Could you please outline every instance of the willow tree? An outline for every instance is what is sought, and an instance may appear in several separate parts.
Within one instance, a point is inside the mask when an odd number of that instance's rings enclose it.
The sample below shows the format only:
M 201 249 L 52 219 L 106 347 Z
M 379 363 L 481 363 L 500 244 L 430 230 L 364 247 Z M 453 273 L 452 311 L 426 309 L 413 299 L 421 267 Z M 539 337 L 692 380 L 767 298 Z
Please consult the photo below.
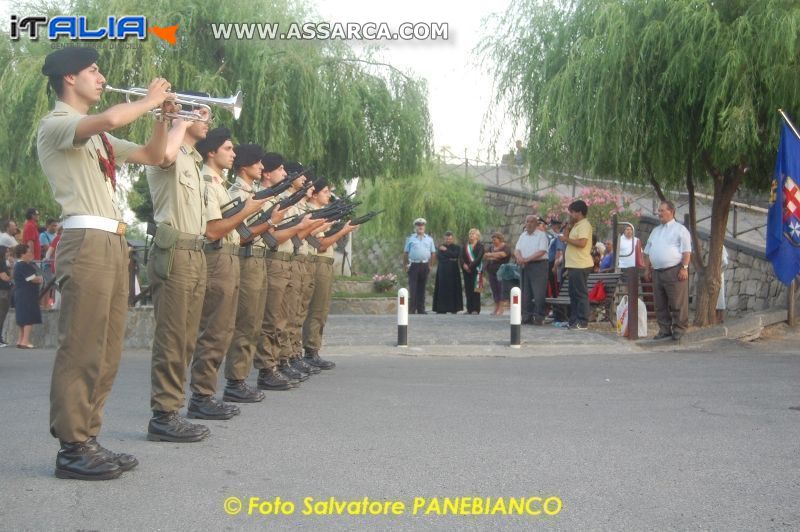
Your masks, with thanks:
M 719 1 L 699 0 L 521 0 L 499 19 L 499 31 L 482 43 L 482 54 L 497 65 L 497 102 L 506 104 L 515 119 L 528 125 L 529 135 L 528 151 L 532 170 L 540 172 L 552 170 L 586 171 L 631 182 L 650 183 L 662 199 L 665 186 L 684 188 L 689 193 L 690 223 L 694 247 L 693 264 L 697 272 L 696 325 L 712 324 L 719 286 L 721 256 L 731 201 L 741 185 L 761 189 L 768 187 L 780 128 L 777 108 L 782 107 L 797 117 L 800 113 L 800 37 L 800 6 L 797 2 L 732 0 Z M 706 262 L 696 229 L 695 188 L 702 183 L 713 187 L 710 242 Z
M 422 171 L 404 180 L 394 179 L 378 180 L 363 187 L 361 197 L 368 209 L 384 211 L 360 229 L 360 234 L 392 239 L 400 239 L 412 233 L 414 218 L 423 217 L 427 220 L 427 230 L 432 234 L 441 236 L 447 230 L 453 231 L 457 237 L 466 240 L 469 229 L 475 227 L 483 230 L 499 222 L 496 212 L 486 203 L 481 185 L 472 177 L 443 167 L 431 164 L 425 166 Z
M 430 153 L 431 136 L 425 84 L 392 68 L 358 56 L 342 41 L 260 40 L 216 40 L 211 23 L 276 21 L 286 30 L 290 21 L 315 19 L 309 8 L 300 1 L 198 2 L 194 0 L 74 0 L 65 7 L 63 13 L 86 15 L 91 24 L 103 23 L 108 15 L 146 14 L 149 26 L 179 25 L 175 46 L 151 36 L 140 44 L 129 40 L 126 47 L 100 47 L 100 68 L 110 84 L 117 87 L 146 86 L 151 79 L 160 76 L 170 80 L 175 90 L 201 90 L 222 98 L 242 89 L 245 109 L 236 123 L 226 111 L 217 112 L 217 123 L 231 128 L 236 141 L 254 142 L 315 167 L 318 173 L 334 179 L 405 176 L 419 171 Z M 40 69 L 45 55 L 52 50 L 48 42 L 23 39 L 12 42 L 5 38 L 0 53 L 7 67 L 0 75 L 1 123 L 19 125 L 0 131 L 0 155 L 7 165 L 0 177 L 0 190 L 6 189 L 6 183 L 21 180 L 35 184 L 34 188 L 47 189 L 46 181 L 39 170 L 35 150 L 36 125 L 52 104 Z M 45 0 L 39 5 L 26 2 L 10 8 L 19 15 L 53 15 L 53 3 Z M 148 120 L 139 120 L 119 134 L 143 142 L 152 127 Z M 121 101 L 121 94 L 106 94 L 103 106 Z M 133 192 L 134 203 L 146 199 Z

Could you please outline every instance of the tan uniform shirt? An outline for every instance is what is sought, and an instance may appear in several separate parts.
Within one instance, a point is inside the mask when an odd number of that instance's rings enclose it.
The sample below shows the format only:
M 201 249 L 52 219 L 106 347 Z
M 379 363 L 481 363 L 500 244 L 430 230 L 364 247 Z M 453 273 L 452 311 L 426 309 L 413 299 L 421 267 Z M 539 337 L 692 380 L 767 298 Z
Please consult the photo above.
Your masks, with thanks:
M 65 217 L 73 215 L 93 215 L 123 221 L 122 211 L 117 203 L 112 185 L 101 170 L 98 152 L 105 158 L 109 158 L 99 135 L 94 135 L 87 139 L 78 143 L 74 142 L 75 131 L 78 124 L 85 116 L 64 102 L 57 101 L 53 110 L 40 121 L 37 139 L 37 147 L 40 163 L 52 189 L 55 199 L 61 206 Z M 141 147 L 137 144 L 119 139 L 110 134 L 106 134 L 113 149 L 117 163 L 124 163 L 133 152 Z
M 291 238 L 278 246 L 277 251 L 282 252 L 293 254 L 294 252 L 294 246 Z M 297 204 L 296 204 L 287 209 L 283 219 L 299 214 L 299 210 Z M 279 194 L 279 199 L 282 199 L 292 194 L 295 191 L 291 188 L 280 195 Z
M 303 217 L 306 214 L 311 212 L 316 209 L 306 200 L 297 203 L 297 210 Z M 302 244 L 299 249 L 298 254 L 316 255 L 316 251 L 313 247 L 309 245 L 305 239 L 302 239 Z
M 315 250 L 312 248 L 313 252 L 317 255 L 322 256 L 333 258 L 334 254 L 335 243 L 325 250 L 326 251 Z M 309 202 L 307 204 L 311 210 L 316 210 L 322 208 Z M 315 235 L 319 241 L 326 236 L 324 232 L 320 232 Z
M 167 168 L 147 165 L 146 173 L 154 209 L 154 219 L 160 223 L 165 223 L 180 231 L 196 235 L 204 235 L 206 223 L 202 181 L 200 169 L 202 168 L 202 157 L 193 147 L 183 144 L 179 150 L 175 163 Z
M 231 199 L 238 198 L 244 201 L 250 197 L 256 191 L 257 181 L 253 181 L 252 185 L 248 185 L 242 178 L 237 176 L 237 177 L 234 183 L 228 190 Z M 255 242 L 252 244 L 254 247 L 265 248 L 266 244 L 262 238 L 256 238 Z M 256 213 L 246 220 L 245 223 L 249 223 L 252 220 L 260 214 Z M 262 205 L 262 212 L 266 211 L 269 207 L 269 201 L 264 205 Z
M 202 171 L 204 182 L 204 190 L 205 212 L 207 222 L 211 221 L 223 219 L 222 211 L 223 205 L 226 210 L 232 205 L 225 205 L 230 203 L 232 198 L 224 186 L 225 180 L 218 173 L 208 166 L 204 166 Z M 240 235 L 235 228 L 222 238 L 222 243 L 231 244 L 238 246 L 240 242 Z

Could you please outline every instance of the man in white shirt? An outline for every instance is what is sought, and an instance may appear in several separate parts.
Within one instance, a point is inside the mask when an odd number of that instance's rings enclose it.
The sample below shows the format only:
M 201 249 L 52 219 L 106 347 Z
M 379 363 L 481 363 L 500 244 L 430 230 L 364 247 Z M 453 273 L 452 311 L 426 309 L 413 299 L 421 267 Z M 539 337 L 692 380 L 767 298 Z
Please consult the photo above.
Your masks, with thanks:
M 521 270 L 522 306 L 522 322 L 537 325 L 543 325 L 545 314 L 545 300 L 547 292 L 548 270 L 548 250 L 549 244 L 547 235 L 544 230 L 545 220 L 534 215 L 527 215 L 525 222 L 525 229 L 520 236 L 515 246 L 515 258 Z
M 0 245 L 6 246 L 10 250 L 14 247 L 19 244 L 16 237 L 18 230 L 15 220 L 8 219 L 4 224 L 2 233 L 0 233 Z
M 688 230 L 674 219 L 675 207 L 671 201 L 664 201 L 659 205 L 658 216 L 661 224 L 652 230 L 644 251 L 646 271 L 645 278 L 653 281 L 655 310 L 660 332 L 655 336 L 656 340 L 671 338 L 678 342 L 688 328 L 688 270 L 691 258 L 691 237 Z

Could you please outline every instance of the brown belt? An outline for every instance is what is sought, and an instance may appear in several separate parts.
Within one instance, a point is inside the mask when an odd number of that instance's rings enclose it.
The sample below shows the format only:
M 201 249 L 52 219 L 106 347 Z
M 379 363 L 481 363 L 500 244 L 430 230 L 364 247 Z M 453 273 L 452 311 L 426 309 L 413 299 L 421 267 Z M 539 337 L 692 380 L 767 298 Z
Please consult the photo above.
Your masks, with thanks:
M 207 243 L 204 247 L 204 252 L 209 253 L 220 253 L 225 254 L 238 255 L 239 246 L 229 243 L 224 243 L 220 245 L 213 243 Z
M 265 251 L 266 258 L 275 259 L 283 261 L 292 261 L 292 254 L 287 252 L 273 251 Z
M 264 258 L 266 255 L 266 249 L 262 247 L 251 246 L 241 246 L 239 249 L 239 256 L 245 258 L 251 257 Z
M 334 264 L 334 258 L 326 256 L 317 255 L 316 258 L 316 262 L 320 262 L 328 264 Z
M 183 250 L 202 251 L 204 247 L 205 241 L 203 237 L 197 236 L 192 237 L 194 238 L 179 238 L 175 245 L 175 249 Z

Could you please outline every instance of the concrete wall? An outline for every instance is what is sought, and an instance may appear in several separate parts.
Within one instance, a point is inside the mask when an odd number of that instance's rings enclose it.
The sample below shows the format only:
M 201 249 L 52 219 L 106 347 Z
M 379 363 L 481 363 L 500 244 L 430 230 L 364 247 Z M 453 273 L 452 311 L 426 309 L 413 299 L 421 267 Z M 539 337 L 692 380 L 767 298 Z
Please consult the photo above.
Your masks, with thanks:
M 125 341 L 124 345 L 126 349 L 151 349 L 154 327 L 153 310 L 151 306 L 129 308 Z M 58 343 L 58 322 L 59 310 L 43 310 L 42 315 L 43 321 L 42 325 L 34 325 L 32 333 L 32 342 L 37 347 L 55 348 Z M 6 341 L 12 346 L 16 344 L 18 329 L 15 322 L 13 310 L 9 314 L 6 325 Z

